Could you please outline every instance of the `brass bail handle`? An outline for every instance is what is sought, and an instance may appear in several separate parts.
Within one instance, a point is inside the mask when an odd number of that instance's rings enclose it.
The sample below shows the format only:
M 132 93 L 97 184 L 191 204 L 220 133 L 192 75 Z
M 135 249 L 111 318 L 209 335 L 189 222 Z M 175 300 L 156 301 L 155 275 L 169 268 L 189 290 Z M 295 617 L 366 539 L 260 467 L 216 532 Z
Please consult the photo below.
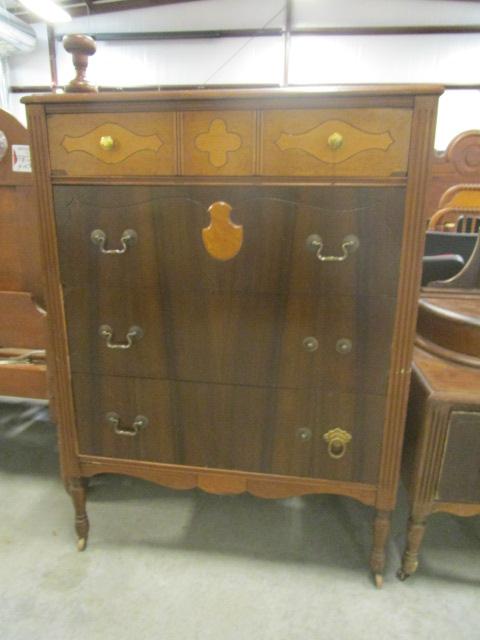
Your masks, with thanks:
M 148 418 L 142 415 L 137 415 L 132 423 L 131 427 L 121 427 L 121 419 L 119 414 L 115 412 L 110 412 L 105 415 L 107 421 L 113 428 L 115 434 L 123 436 L 132 437 L 138 435 L 139 431 L 147 427 L 149 423 Z
M 315 251 L 317 259 L 322 262 L 343 262 L 360 247 L 360 242 L 357 236 L 350 234 L 344 237 L 341 247 L 343 253 L 337 256 L 333 255 L 326 256 L 322 255 L 323 245 L 323 239 L 317 234 L 313 234 L 307 237 L 306 244 L 308 249 L 314 251 Z
M 108 325 L 101 325 L 99 329 L 99 336 L 106 339 L 106 346 L 111 349 L 124 350 L 131 348 L 136 340 L 140 340 L 144 334 L 143 330 L 138 326 L 134 326 L 130 327 L 126 335 L 126 342 L 118 343 L 112 342 L 113 334 L 113 329 Z
M 335 428 L 324 434 L 323 439 L 328 443 L 328 455 L 334 459 L 341 459 L 345 454 L 347 445 L 352 439 L 351 434 L 344 430 L 339 428 Z
M 121 249 L 106 249 L 105 246 L 107 242 L 107 235 L 102 229 L 96 229 L 91 232 L 90 238 L 92 243 L 100 248 L 100 252 L 104 254 L 112 254 L 116 255 L 123 254 L 127 251 L 128 247 L 134 246 L 136 244 L 138 237 L 136 232 L 130 228 L 123 231 L 120 239 Z

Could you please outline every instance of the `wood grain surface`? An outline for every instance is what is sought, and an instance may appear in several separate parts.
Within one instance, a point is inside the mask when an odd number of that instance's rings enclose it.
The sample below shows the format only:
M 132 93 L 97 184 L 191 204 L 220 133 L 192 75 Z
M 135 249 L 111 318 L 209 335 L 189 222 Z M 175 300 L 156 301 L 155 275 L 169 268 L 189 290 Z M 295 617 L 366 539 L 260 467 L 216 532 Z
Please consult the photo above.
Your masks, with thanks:
M 283 294 L 287 291 L 317 296 L 329 293 L 343 295 L 396 296 L 404 215 L 404 189 L 351 186 L 256 187 L 221 185 L 218 186 L 136 187 L 113 186 L 102 188 L 89 186 L 55 187 L 55 203 L 62 281 L 65 286 L 81 286 L 94 281 L 100 285 L 157 286 L 173 291 L 251 292 L 258 294 Z M 210 223 L 209 206 L 219 200 L 232 206 L 231 221 L 243 227 L 243 245 L 234 259 L 221 263 L 208 254 L 202 240 L 202 230 Z M 343 262 L 320 262 L 307 247 L 307 240 L 314 233 L 322 237 L 324 255 L 342 256 L 342 241 L 350 234 L 357 235 L 360 248 Z M 90 239 L 91 232 L 98 227 L 106 233 L 109 247 L 118 248 L 123 230 L 132 229 L 138 233 L 138 242 L 121 256 L 103 255 Z
M 108 377 L 74 374 L 73 379 L 80 453 L 202 467 L 374 483 L 378 468 L 380 435 L 382 427 L 384 399 L 378 396 L 362 396 L 354 394 L 241 386 L 146 380 L 123 377 Z M 324 433 L 337 426 L 351 433 L 352 439 L 343 457 L 337 460 L 329 458 Z M 112 411 L 120 415 L 125 426 L 131 425 L 138 414 L 149 418 L 149 425 L 133 437 L 116 435 L 105 416 Z M 300 430 L 310 431 L 309 437 L 304 439 Z
M 262 158 L 262 175 L 330 175 L 375 176 L 405 175 L 407 166 L 412 112 L 406 109 L 323 109 L 297 110 L 293 109 L 286 111 L 267 111 L 263 113 Z M 331 134 L 341 134 L 343 142 L 335 151 L 329 148 L 328 139 Z
M 74 176 L 117 175 L 171 175 L 176 173 L 175 114 L 169 112 L 153 114 L 111 112 L 107 114 L 83 114 L 81 118 L 75 115 L 66 114 L 50 116 L 47 121 L 48 128 L 51 169 L 53 174 Z M 111 136 L 113 143 L 113 149 L 103 150 L 99 142 L 103 136 Z

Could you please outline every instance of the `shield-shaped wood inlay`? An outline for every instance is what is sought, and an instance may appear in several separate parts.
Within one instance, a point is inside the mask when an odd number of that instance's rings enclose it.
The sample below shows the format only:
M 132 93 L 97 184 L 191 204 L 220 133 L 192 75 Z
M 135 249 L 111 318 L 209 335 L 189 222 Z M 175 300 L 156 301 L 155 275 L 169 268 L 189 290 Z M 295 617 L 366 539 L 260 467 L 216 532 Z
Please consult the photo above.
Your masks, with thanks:
M 231 259 L 237 255 L 241 248 L 243 243 L 243 226 L 233 223 L 230 217 L 232 207 L 227 203 L 219 201 L 212 204 L 208 209 L 211 219 L 209 226 L 202 229 L 202 237 L 203 243 L 208 253 L 217 260 L 226 261 Z

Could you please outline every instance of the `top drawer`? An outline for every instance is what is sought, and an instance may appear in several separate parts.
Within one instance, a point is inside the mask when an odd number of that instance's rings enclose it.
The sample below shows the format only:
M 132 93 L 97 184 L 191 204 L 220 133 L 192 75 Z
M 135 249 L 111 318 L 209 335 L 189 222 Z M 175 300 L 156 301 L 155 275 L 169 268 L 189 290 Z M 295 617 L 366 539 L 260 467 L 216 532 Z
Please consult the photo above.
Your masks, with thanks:
M 48 125 L 52 172 L 57 175 L 76 176 L 148 175 L 167 176 L 175 175 L 192 176 L 324 176 L 381 177 L 406 175 L 412 112 L 408 109 L 356 108 L 352 109 L 320 109 L 192 111 L 180 112 L 60 114 L 49 116 Z
M 47 121 L 49 137 L 50 160 L 52 172 L 57 175 L 80 176 L 141 175 L 176 175 L 175 113 L 171 112 L 151 113 L 67 114 L 50 116 Z

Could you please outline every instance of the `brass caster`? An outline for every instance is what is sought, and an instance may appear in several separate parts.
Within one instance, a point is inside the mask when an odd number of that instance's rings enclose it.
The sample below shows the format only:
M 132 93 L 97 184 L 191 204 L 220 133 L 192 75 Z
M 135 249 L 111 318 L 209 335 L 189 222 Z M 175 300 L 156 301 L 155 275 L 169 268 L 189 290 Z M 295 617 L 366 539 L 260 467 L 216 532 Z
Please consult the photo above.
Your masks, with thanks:
M 377 589 L 381 589 L 383 586 L 384 580 L 383 575 L 379 574 L 374 574 L 374 577 L 375 585 Z
M 410 577 L 410 574 L 406 573 L 403 569 L 399 569 L 396 574 L 397 578 L 401 581 L 405 581 L 406 579 Z
M 85 550 L 86 546 L 86 538 L 79 538 L 77 542 L 77 550 L 80 552 Z

